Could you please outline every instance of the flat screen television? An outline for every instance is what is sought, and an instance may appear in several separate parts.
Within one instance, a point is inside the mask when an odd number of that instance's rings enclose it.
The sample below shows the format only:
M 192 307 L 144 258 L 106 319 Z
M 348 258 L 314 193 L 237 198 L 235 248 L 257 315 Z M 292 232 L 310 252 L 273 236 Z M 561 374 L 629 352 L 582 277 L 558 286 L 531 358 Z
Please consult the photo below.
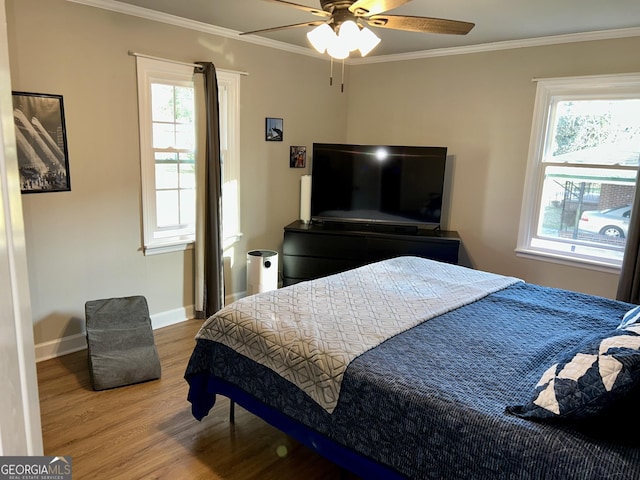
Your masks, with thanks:
M 358 145 L 314 143 L 312 160 L 311 219 L 315 222 L 354 222 L 378 225 L 414 226 L 420 228 L 436 228 L 440 226 L 442 207 L 447 147 Z

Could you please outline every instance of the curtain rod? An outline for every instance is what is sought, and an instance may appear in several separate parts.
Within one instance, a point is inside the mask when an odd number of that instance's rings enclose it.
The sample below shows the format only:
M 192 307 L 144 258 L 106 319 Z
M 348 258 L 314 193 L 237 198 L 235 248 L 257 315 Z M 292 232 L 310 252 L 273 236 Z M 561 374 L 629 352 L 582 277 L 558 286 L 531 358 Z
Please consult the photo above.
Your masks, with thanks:
M 129 50 L 128 53 L 131 56 L 141 57 L 149 59 L 163 61 L 196 68 L 202 68 L 202 66 L 198 64 L 186 62 L 163 58 L 135 52 Z M 249 76 L 248 72 L 231 70 L 223 69 L 215 69 L 219 71 L 233 73 L 245 76 Z

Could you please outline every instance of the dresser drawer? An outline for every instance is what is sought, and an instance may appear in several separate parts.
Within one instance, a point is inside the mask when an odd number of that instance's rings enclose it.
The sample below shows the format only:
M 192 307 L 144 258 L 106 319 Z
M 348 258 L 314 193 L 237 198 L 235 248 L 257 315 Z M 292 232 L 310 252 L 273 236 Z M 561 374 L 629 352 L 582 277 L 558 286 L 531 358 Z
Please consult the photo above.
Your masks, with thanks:
M 362 237 L 346 235 L 320 234 L 313 234 L 293 232 L 285 232 L 283 251 L 283 255 L 318 257 L 340 259 L 364 259 L 366 253 L 363 247 L 364 240 Z
M 284 254 L 283 257 L 283 277 L 304 280 L 321 277 L 348 270 L 362 265 L 361 261 L 345 259 L 335 259 L 315 257 L 297 256 L 292 256 Z
M 379 260 L 404 255 L 411 255 L 456 264 L 458 261 L 459 241 L 452 239 L 441 239 L 429 238 L 428 241 L 420 240 L 413 241 L 405 239 L 401 242 L 392 239 L 374 238 L 367 238 L 367 250 L 368 256 L 372 259 Z

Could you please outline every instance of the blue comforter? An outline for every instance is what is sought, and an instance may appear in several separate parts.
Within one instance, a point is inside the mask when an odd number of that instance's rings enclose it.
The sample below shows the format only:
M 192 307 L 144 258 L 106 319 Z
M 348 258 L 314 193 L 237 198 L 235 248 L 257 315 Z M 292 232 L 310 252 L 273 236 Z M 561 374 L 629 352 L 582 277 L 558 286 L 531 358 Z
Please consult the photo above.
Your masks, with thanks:
M 346 370 L 339 401 L 334 413 L 330 414 L 295 387 L 268 369 L 256 364 L 215 342 L 199 339 L 184 376 L 191 385 L 189 397 L 196 419 L 205 416 L 215 401 L 215 380 L 221 379 L 241 388 L 263 403 L 340 444 L 389 467 L 403 476 L 418 479 L 640 479 L 640 441 L 628 438 L 631 415 L 635 419 L 636 408 L 621 406 L 594 419 L 551 424 L 522 419 L 505 413 L 506 406 L 527 403 L 541 374 L 567 349 L 575 346 L 586 337 L 615 328 L 631 305 L 624 303 L 577 293 L 520 283 L 468 305 L 434 318 L 390 339 L 356 358 Z

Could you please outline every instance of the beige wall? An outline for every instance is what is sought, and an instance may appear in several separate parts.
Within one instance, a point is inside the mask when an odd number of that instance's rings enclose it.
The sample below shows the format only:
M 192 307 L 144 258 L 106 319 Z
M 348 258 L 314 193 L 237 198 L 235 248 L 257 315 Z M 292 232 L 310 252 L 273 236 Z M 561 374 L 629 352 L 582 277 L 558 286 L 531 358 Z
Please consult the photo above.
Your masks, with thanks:
M 85 302 L 90 299 L 139 294 L 147 296 L 152 315 L 176 316 L 193 304 L 192 252 L 145 256 L 141 252 L 140 183 L 134 58 L 126 54 L 128 50 L 185 61 L 211 60 L 220 68 L 248 71 L 241 81 L 241 198 L 243 238 L 235 248 L 226 294 L 241 293 L 245 288 L 245 251 L 257 248 L 281 249 L 283 226 L 298 218 L 299 176 L 310 171 L 288 168 L 289 145 L 311 145 L 315 141 L 440 145 L 450 148 L 450 202 L 444 225 L 461 233 L 467 263 L 482 269 L 519 276 L 533 282 L 613 297 L 618 276 L 518 258 L 514 254 L 535 90 L 532 78 L 639 71 L 639 38 L 502 51 L 379 64 L 355 65 L 348 68 L 345 94 L 328 85 L 329 64 L 324 60 L 245 43 L 60 0 L 6 0 L 13 90 L 64 95 L 71 173 L 72 192 L 23 195 L 23 199 L 35 341 L 40 344 L 82 334 Z M 283 142 L 264 142 L 264 118 L 270 116 L 284 118 L 285 137 Z
M 451 171 L 450 203 L 444 227 L 459 232 L 463 242 L 465 261 L 476 268 L 520 277 L 530 282 L 615 298 L 618 275 L 517 257 L 515 253 L 536 86 L 532 78 L 632 72 L 640 71 L 640 38 L 634 38 L 517 49 L 398 62 L 352 66 L 350 79 L 348 141 L 356 143 L 386 143 L 447 146 Z
M 328 86 L 329 63 L 323 60 L 218 37 L 60 0 L 7 0 L 7 13 L 13 90 L 63 95 L 70 161 L 71 192 L 22 195 L 23 201 L 35 339 L 36 344 L 80 334 L 84 326 L 84 303 L 92 299 L 141 294 L 147 297 L 151 314 L 174 317 L 193 305 L 192 251 L 149 256 L 141 253 L 140 179 L 135 70 L 135 59 L 127 54 L 128 50 L 184 61 L 213 61 L 217 67 L 249 72 L 241 81 L 241 117 L 242 241 L 234 248 L 233 271 L 226 293 L 239 293 L 245 289 L 246 250 L 258 248 L 281 249 L 283 226 L 298 218 L 299 179 L 308 169 L 289 169 L 289 145 L 305 145 L 310 149 L 313 141 L 324 140 L 343 141 L 346 133 L 346 97 Z M 267 116 L 284 118 L 284 142 L 264 142 L 264 123 Z

